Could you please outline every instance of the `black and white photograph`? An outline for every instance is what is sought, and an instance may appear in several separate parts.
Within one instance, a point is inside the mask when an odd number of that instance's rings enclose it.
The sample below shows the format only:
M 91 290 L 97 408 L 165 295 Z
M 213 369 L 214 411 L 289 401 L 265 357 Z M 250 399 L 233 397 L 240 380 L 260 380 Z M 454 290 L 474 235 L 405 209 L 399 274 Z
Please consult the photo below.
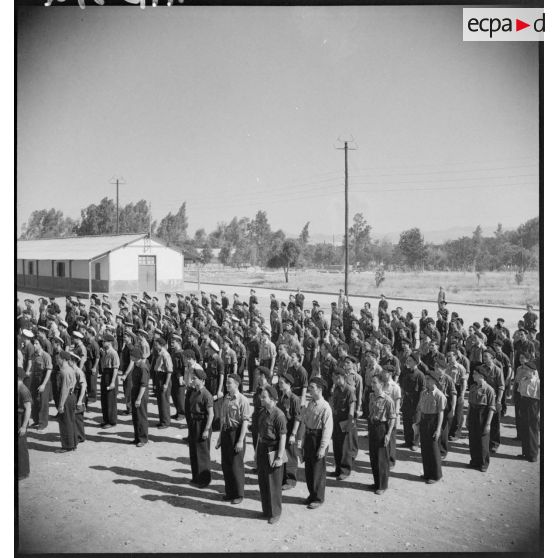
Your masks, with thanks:
M 546 23 L 542 2 L 336 5 L 195 5 L 176 0 L 45 0 L 15 2 L 15 321 L 17 406 L 14 410 L 15 553 L 19 554 L 264 553 L 516 553 L 543 556 L 543 225 L 543 38 Z

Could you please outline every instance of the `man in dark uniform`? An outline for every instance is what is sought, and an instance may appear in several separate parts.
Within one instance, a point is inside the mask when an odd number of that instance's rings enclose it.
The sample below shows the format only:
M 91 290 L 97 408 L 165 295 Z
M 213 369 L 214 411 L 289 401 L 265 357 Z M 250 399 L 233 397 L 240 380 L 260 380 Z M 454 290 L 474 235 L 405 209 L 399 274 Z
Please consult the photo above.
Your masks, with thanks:
M 154 348 L 157 353 L 154 369 L 155 375 L 155 391 L 157 402 L 159 417 L 159 422 L 157 426 L 160 429 L 167 429 L 170 425 L 170 382 L 173 371 L 173 365 L 171 357 L 166 348 L 166 342 L 163 338 L 159 337 L 154 340 Z
M 358 450 L 358 439 L 354 436 L 356 428 L 355 420 L 355 415 L 356 397 L 354 388 L 347 385 L 346 380 L 347 372 L 341 368 L 335 371 L 334 378 L 335 385 L 331 401 L 331 406 L 333 418 L 333 431 L 332 436 L 335 465 L 335 470 L 334 474 L 338 481 L 343 481 L 351 474 L 356 454 L 355 449 Z M 357 448 L 354 447 L 356 440 Z
M 126 409 L 123 414 L 127 415 L 131 414 L 133 405 L 131 395 L 131 374 L 134 364 L 131 358 L 131 350 L 134 346 L 133 342 L 135 338 L 134 334 L 129 330 L 125 330 L 123 338 L 124 344 L 120 358 L 120 364 L 119 368 L 122 374 L 122 378 L 123 392 L 125 401 Z
M 484 364 L 480 367 L 483 371 L 486 381 L 494 390 L 496 398 L 495 404 L 496 410 L 491 422 L 490 437 L 490 452 L 495 454 L 500 444 L 500 422 L 501 404 L 505 389 L 505 384 L 502 369 L 497 366 L 494 361 L 494 351 L 489 348 L 484 352 L 483 357 Z
M 59 375 L 60 379 L 60 394 L 57 407 L 60 432 L 61 448 L 54 451 L 57 453 L 64 453 L 74 451 L 77 446 L 77 436 L 75 428 L 75 396 L 73 392 L 75 384 L 75 375 L 69 364 L 72 358 L 70 354 L 64 350 L 59 353 L 60 365 Z
M 130 350 L 130 356 L 133 366 L 130 377 L 131 383 L 132 419 L 134 431 L 134 439 L 131 443 L 136 444 L 136 447 L 143 447 L 148 441 L 148 413 L 147 409 L 149 396 L 148 386 L 149 378 L 149 367 L 140 347 L 136 346 Z
M 171 378 L 171 396 L 176 412 L 171 418 L 182 421 L 185 417 L 185 399 L 186 385 L 184 377 L 186 364 L 182 347 L 182 339 L 180 335 L 174 334 L 172 338 L 172 348 L 171 355 L 173 366 L 173 370 Z
M 27 441 L 27 430 L 31 413 L 31 406 L 32 398 L 30 392 L 24 384 L 25 372 L 23 368 L 19 367 L 17 372 L 18 376 L 18 382 L 17 386 L 18 390 L 18 453 L 17 468 L 18 480 L 22 480 L 28 477 L 30 473 L 29 455 Z
M 283 466 L 283 479 L 282 490 L 288 490 L 296 486 L 297 479 L 298 459 L 296 451 L 296 438 L 300 422 L 300 415 L 301 407 L 300 400 L 292 391 L 291 387 L 295 381 L 292 375 L 287 372 L 283 376 L 279 377 L 278 383 L 279 391 L 278 407 L 283 413 L 287 421 L 286 448 L 287 461 Z
M 32 426 L 40 431 L 44 431 L 48 427 L 50 393 L 51 389 L 50 378 L 52 370 L 52 363 L 51 356 L 42 347 L 38 339 L 36 337 L 33 343 L 35 352 L 33 358 L 33 370 L 31 378 L 30 392 L 32 396 L 32 408 L 31 415 L 34 422 Z
M 413 425 L 420 396 L 425 387 L 425 380 L 424 371 L 427 370 L 421 362 L 417 352 L 413 352 L 407 359 L 406 368 L 402 373 L 400 377 L 400 383 L 402 394 L 402 414 L 405 446 L 409 448 L 413 451 L 417 451 L 419 438 L 418 433 L 413 429 Z
M 282 466 L 284 462 L 287 428 L 287 422 L 284 414 L 276 405 L 278 396 L 274 386 L 266 385 L 262 390 L 260 396 L 263 409 L 258 418 L 258 441 L 256 449 L 256 458 L 258 477 L 263 513 L 270 524 L 274 524 L 280 519 L 281 511 L 281 493 L 283 474 Z
M 469 440 L 469 448 L 471 459 L 468 466 L 479 470 L 484 473 L 488 468 L 490 460 L 489 443 L 491 426 L 491 422 L 496 411 L 496 398 L 495 393 L 491 386 L 486 382 L 486 369 L 480 367 L 473 372 L 474 382 L 471 386 L 469 394 L 469 411 L 467 417 L 467 425 Z
M 224 500 L 236 505 L 242 502 L 244 495 L 244 485 L 245 479 L 244 458 L 246 446 L 246 437 L 250 416 L 250 407 L 248 399 L 239 392 L 240 377 L 232 372 L 227 378 L 226 385 L 228 394 L 223 398 L 223 403 L 220 434 L 215 449 L 221 448 L 221 461 L 225 486 Z
M 118 383 L 118 371 L 120 364 L 120 360 L 118 355 L 113 347 L 114 338 L 111 334 L 106 334 L 103 339 L 103 347 L 104 353 L 101 359 L 101 369 L 102 373 L 101 380 L 101 404 L 103 421 L 100 428 L 111 428 L 117 424 L 117 405 Z
M 205 387 L 206 374 L 203 369 L 194 368 L 192 383 L 194 388 L 190 395 L 189 407 L 190 417 L 189 425 L 190 429 L 188 438 L 192 478 L 191 483 L 200 488 L 206 488 L 211 483 L 211 469 L 210 450 L 211 428 L 213 420 L 213 396 Z

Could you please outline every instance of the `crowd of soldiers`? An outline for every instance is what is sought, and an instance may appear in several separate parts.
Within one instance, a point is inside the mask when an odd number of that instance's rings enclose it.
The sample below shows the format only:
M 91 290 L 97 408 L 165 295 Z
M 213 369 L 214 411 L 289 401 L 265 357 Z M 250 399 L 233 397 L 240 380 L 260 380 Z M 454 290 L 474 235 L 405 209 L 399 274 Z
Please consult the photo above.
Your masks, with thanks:
M 247 302 L 235 293 L 231 302 L 226 294 L 167 293 L 161 303 L 155 295 L 122 294 L 115 308 L 106 294 L 83 298 L 67 296 L 64 314 L 54 298 L 24 299 L 24 308 L 17 304 L 19 479 L 27 477 L 30 469 L 26 440 L 27 427 L 42 432 L 48 427 L 50 402 L 54 400 L 60 432 L 60 453 L 72 452 L 87 439 L 83 421 L 89 405 L 100 397 L 103 429 L 111 429 L 118 421 L 117 401 L 121 382 L 126 414 L 132 416 L 135 446 L 142 447 L 150 440 L 147 407 L 150 394 L 156 398 L 159 418 L 157 429 L 167 429 L 173 420 L 186 429 L 192 475 L 191 483 L 202 490 L 211 483 L 210 439 L 215 431 L 225 483 L 224 500 L 240 505 L 244 497 L 245 451 L 249 431 L 252 436 L 263 514 L 273 524 L 281 515 L 281 493 L 297 485 L 299 460 L 304 463 L 308 508 L 315 509 L 324 502 L 326 481 L 326 455 L 331 441 L 337 481 L 343 481 L 351 474 L 358 451 L 358 431 L 366 425 L 374 492 L 380 496 L 387 489 L 390 471 L 396 464 L 396 434 L 401 417 L 405 446 L 422 454 L 423 480 L 430 485 L 442 479 L 442 462 L 466 425 L 472 468 L 485 472 L 500 443 L 500 419 L 507 414 L 507 403 L 515 406 L 515 424 L 522 449 L 520 457 L 532 462 L 538 459 L 540 381 L 542 377 L 538 317 L 530 305 L 512 335 L 501 318 L 493 326 L 487 317 L 466 327 L 458 312 L 448 312 L 444 291 L 440 287 L 436 320 L 423 310 L 417 326 L 414 316 L 400 307 L 390 310 L 388 300 L 382 294 L 375 318 L 368 302 L 357 312 L 342 289 L 326 315 L 315 299 L 309 309 L 300 290 L 280 302 L 270 294 L 268 319 L 253 289 Z

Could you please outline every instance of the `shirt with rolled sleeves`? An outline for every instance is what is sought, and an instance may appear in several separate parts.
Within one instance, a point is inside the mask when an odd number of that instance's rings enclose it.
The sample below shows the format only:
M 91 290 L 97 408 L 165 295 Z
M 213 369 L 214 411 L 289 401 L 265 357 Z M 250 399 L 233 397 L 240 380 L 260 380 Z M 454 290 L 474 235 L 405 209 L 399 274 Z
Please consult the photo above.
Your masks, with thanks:
M 259 348 L 259 356 L 258 356 L 260 363 L 265 360 L 270 360 L 277 356 L 277 352 L 275 346 L 270 340 L 266 338 L 267 339 L 261 341 Z
M 499 393 L 503 393 L 505 389 L 505 384 L 502 369 L 495 365 L 490 366 L 490 367 L 485 364 L 483 364 L 481 368 L 486 375 L 486 381 L 494 390 L 497 397 Z
M 48 370 L 52 370 L 52 360 L 50 355 L 46 352 L 42 351 L 40 355 L 35 355 L 33 359 L 33 367 L 32 369 L 33 375 L 37 376 L 42 381 L 43 381 Z
M 395 409 L 395 404 L 391 397 L 383 391 L 381 394 L 377 395 L 371 392 L 369 399 L 369 414 L 368 418 L 370 423 L 377 422 L 385 422 L 396 418 Z
M 173 366 L 172 359 L 168 351 L 163 347 L 160 351 L 157 358 L 154 370 L 157 372 L 161 372 L 166 373 L 173 372 Z
M 243 421 L 249 421 L 251 416 L 250 404 L 247 398 L 238 392 L 233 396 L 228 394 L 223 398 L 222 417 L 223 428 L 226 429 L 235 428 L 241 425 Z
M 281 410 L 275 405 L 270 411 L 264 408 L 260 413 L 258 420 L 258 445 L 262 444 L 269 447 L 278 446 L 282 435 L 286 435 L 287 431 L 287 421 L 285 416 Z
M 287 433 L 291 434 L 295 421 L 301 421 L 301 409 L 300 398 L 290 391 L 288 395 L 281 393 L 277 403 L 278 408 L 283 412 L 287 421 Z
M 487 406 L 491 411 L 496 411 L 496 398 L 494 390 L 490 385 L 486 384 L 482 387 L 475 383 L 471 387 L 469 393 L 469 406 L 474 407 Z
M 75 386 L 76 379 L 74 371 L 68 363 L 64 362 L 60 369 L 58 373 L 60 384 L 60 392 L 59 407 L 63 407 L 66 400 L 68 396 L 73 390 Z
M 399 385 L 390 377 L 388 384 L 383 388 L 383 392 L 390 397 L 395 404 L 399 400 L 401 400 L 402 396 L 401 389 Z
M 444 394 L 435 386 L 432 392 L 426 390 L 422 391 L 420 397 L 417 408 L 417 413 L 426 414 L 436 414 L 445 410 L 447 402 Z
M 467 371 L 464 366 L 457 362 L 454 364 L 448 364 L 445 370 L 445 374 L 449 376 L 455 384 L 456 388 L 462 385 L 463 380 L 467 381 L 468 377 Z
M 101 358 L 101 369 L 105 370 L 106 369 L 110 369 L 119 368 L 120 364 L 120 360 L 118 355 L 116 351 L 113 347 L 111 347 L 105 351 Z
M 302 412 L 301 421 L 301 432 L 300 437 L 302 438 L 306 429 L 318 430 L 322 430 L 321 440 L 319 450 L 325 452 L 331 439 L 333 431 L 333 417 L 330 405 L 323 398 L 317 401 L 311 400 Z

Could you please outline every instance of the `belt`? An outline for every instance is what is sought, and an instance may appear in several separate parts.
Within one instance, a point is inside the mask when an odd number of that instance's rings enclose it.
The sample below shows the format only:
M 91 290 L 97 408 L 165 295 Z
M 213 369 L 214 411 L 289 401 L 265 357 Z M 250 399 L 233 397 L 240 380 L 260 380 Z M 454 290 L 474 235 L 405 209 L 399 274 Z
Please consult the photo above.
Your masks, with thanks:
M 192 419 L 195 420 L 202 420 L 207 418 L 207 415 L 203 414 L 192 413 Z
M 240 425 L 235 425 L 237 426 L 233 426 L 223 427 L 223 431 L 227 432 L 228 431 L 233 431 L 237 430 Z
M 314 429 L 306 428 L 306 433 L 310 433 L 313 434 L 318 433 L 322 433 L 322 430 L 324 429 Z

